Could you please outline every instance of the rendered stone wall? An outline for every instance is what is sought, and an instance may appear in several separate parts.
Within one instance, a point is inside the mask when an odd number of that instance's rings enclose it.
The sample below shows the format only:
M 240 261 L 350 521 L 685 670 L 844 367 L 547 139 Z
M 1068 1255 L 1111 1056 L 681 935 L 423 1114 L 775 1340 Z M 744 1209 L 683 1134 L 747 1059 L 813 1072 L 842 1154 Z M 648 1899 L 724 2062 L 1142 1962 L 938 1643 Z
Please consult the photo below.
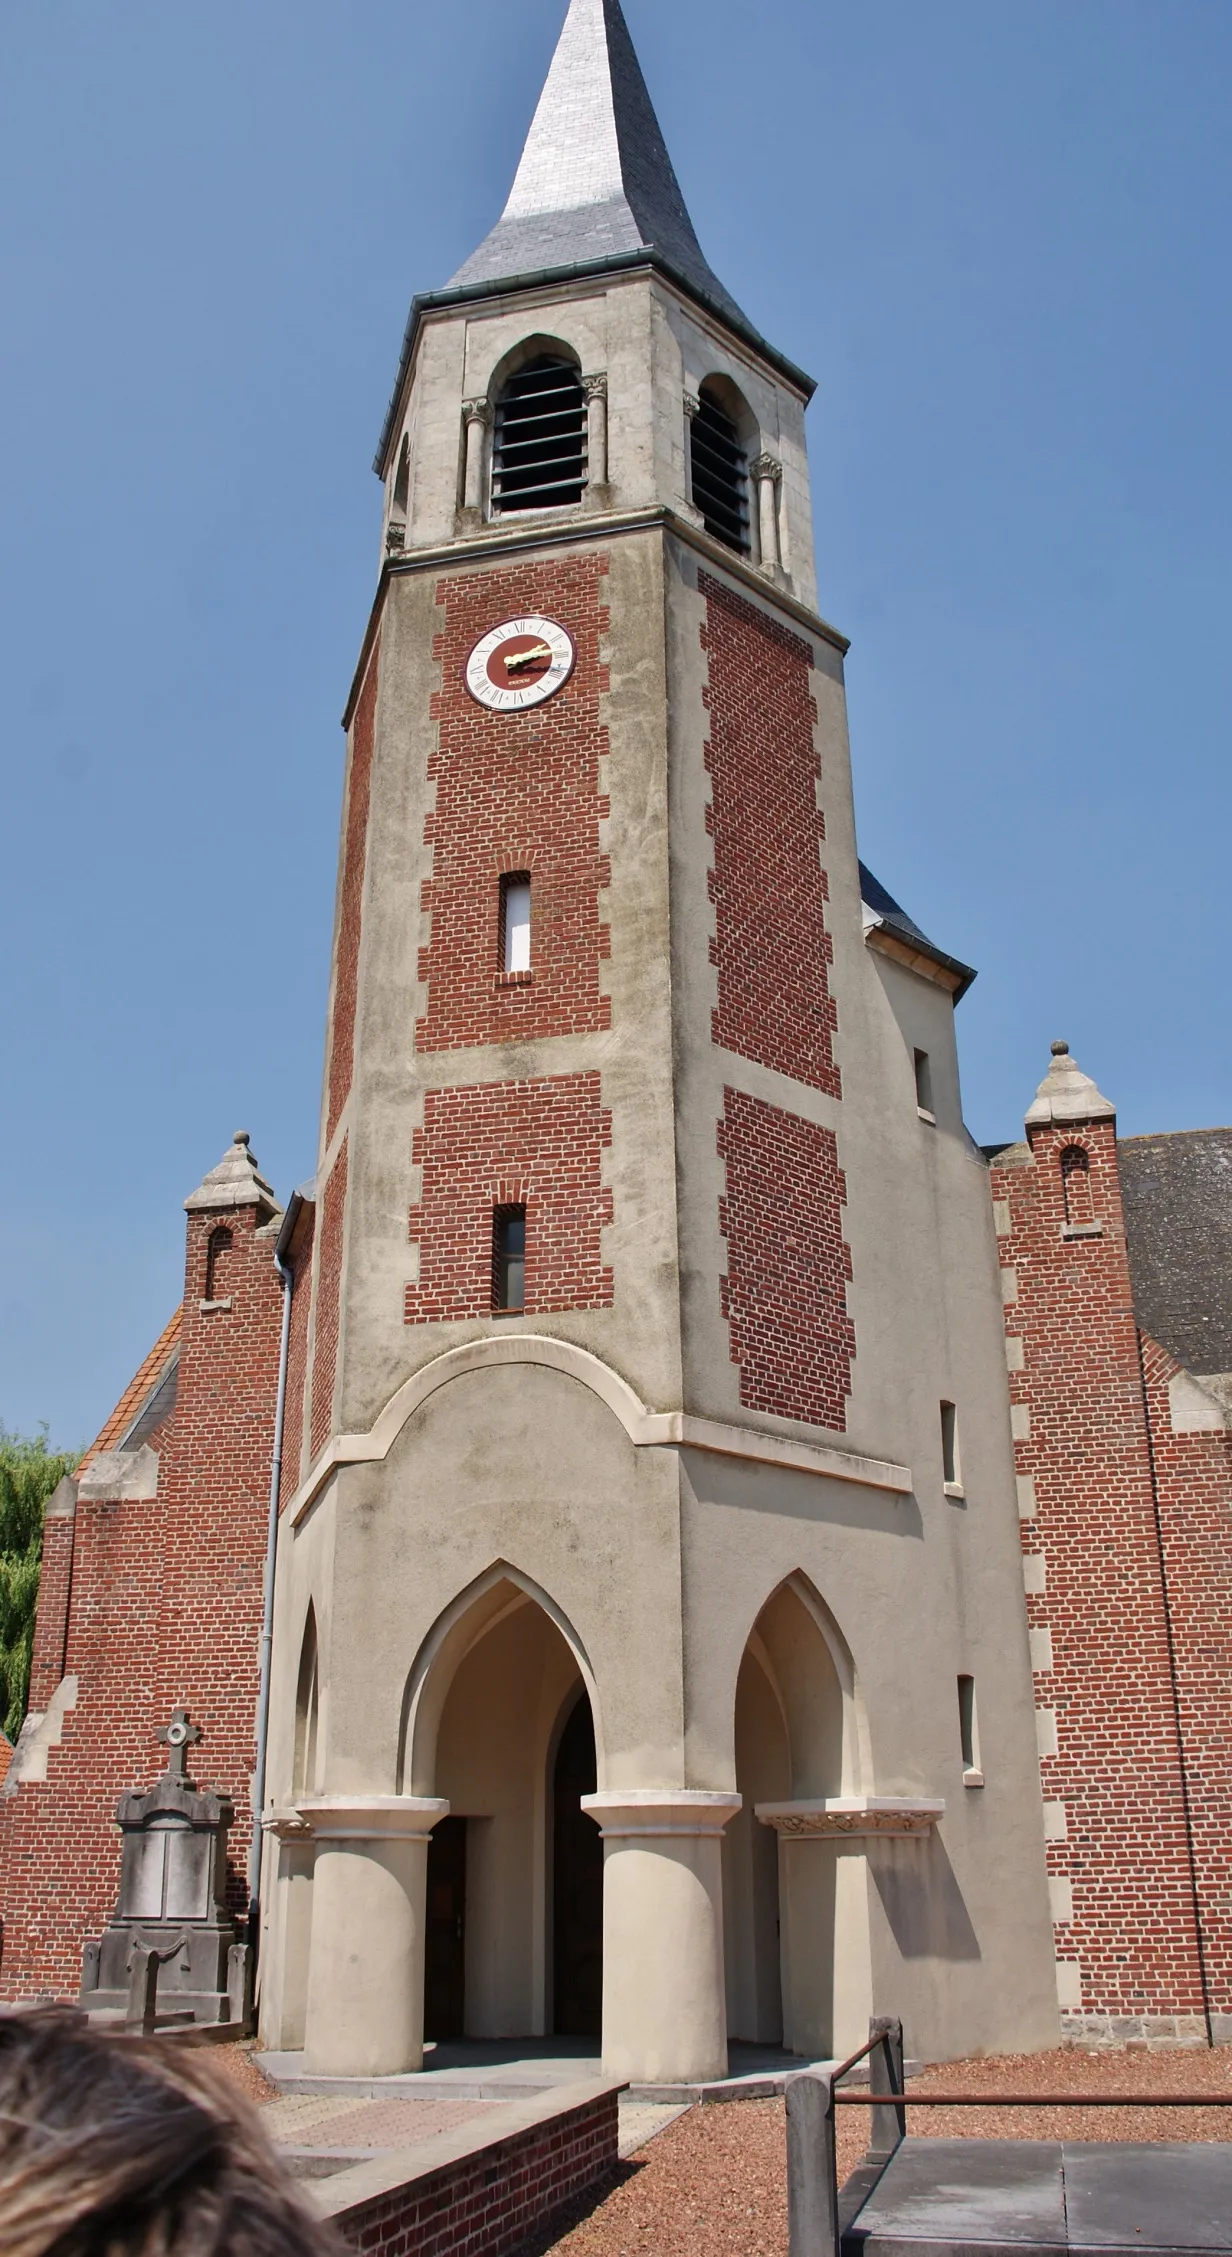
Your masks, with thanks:
M 427 988 L 427 1009 L 415 1032 L 420 1053 L 496 1042 L 602 1031 L 611 1022 L 608 997 L 600 991 L 600 965 L 609 952 L 610 930 L 600 919 L 600 900 L 611 876 L 598 829 L 610 811 L 599 791 L 599 760 L 607 750 L 607 732 L 600 719 L 600 697 L 610 686 L 599 648 L 609 620 L 604 601 L 607 557 L 585 555 L 508 570 L 447 576 L 437 588 L 446 623 L 435 643 L 443 678 L 431 712 L 440 725 L 438 746 L 428 763 L 436 801 L 424 827 L 433 872 L 422 888 L 422 907 L 431 917 L 430 943 L 421 951 L 420 976 Z M 510 727 L 509 717 L 483 708 L 465 687 L 465 664 L 476 641 L 503 618 L 547 613 L 569 630 L 577 653 L 567 696 L 551 699 Z M 529 975 L 504 975 L 500 951 L 500 877 L 524 871 L 532 878 L 532 963 Z
M 279 1510 L 283 1510 L 298 1487 L 303 1468 L 312 1282 L 312 1262 L 315 1231 L 315 1211 L 311 1211 L 305 1224 L 298 1230 L 288 1263 L 292 1276 L 292 1307 L 288 1340 L 287 1371 Z
M 380 659 L 379 637 L 373 649 L 353 717 L 340 883 L 328 1078 L 327 1144 L 332 1138 L 351 1089 L 354 1066 L 354 1049 L 363 894 Z
M 611 1305 L 613 1273 L 603 1265 L 601 1231 L 612 1215 L 612 1194 L 602 1181 L 602 1157 L 611 1137 L 610 1117 L 600 1102 L 600 1075 L 596 1072 L 427 1092 L 423 1127 L 414 1134 L 413 1160 L 422 1170 L 422 1195 L 410 1214 L 410 1236 L 419 1249 L 419 1282 L 407 1286 L 405 1316 L 411 1325 L 492 1314 L 493 1211 L 500 1205 L 526 1206 L 525 1308 L 529 1314 Z
M 1232 1779 L 1232 1644 L 1227 1555 L 1232 1479 L 1225 1436 L 1172 1436 L 1166 1379 L 1179 1368 L 1138 1331 L 1134 1317 L 1112 1121 L 1035 1129 L 1030 1147 L 1012 1147 L 991 1169 L 1002 1270 L 1006 1336 L 1061 2008 L 1071 2030 L 1092 2036 L 1200 2039 L 1204 2034 L 1203 1958 L 1212 2012 L 1229 2011 L 1226 1822 Z M 1067 1208 L 1062 1155 L 1077 1148 L 1087 1155 L 1086 1179 Z M 1182 1729 L 1196 1857 L 1191 1864 L 1179 1725 Z
M 342 1266 L 349 1165 L 348 1140 L 345 1136 L 321 1192 L 319 1258 L 315 1274 L 310 1454 L 314 1458 L 330 1437 L 337 1372 L 341 1302 Z

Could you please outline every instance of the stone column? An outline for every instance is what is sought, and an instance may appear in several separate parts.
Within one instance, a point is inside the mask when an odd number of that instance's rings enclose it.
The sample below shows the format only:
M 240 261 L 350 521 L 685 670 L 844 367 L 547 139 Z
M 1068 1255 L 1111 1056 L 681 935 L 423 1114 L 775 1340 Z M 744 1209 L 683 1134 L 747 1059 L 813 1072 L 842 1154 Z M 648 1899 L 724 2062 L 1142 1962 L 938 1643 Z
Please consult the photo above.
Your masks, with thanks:
M 261 2035 L 263 2046 L 276 2051 L 299 2051 L 304 2046 L 315 1852 L 311 1829 L 296 1809 L 276 1810 L 263 1821 L 261 1983 Z
M 742 1802 L 739 1794 L 668 1789 L 628 1789 L 582 1797 L 582 1807 L 599 1823 L 604 1842 L 603 2070 L 605 2075 L 646 2084 L 706 2081 L 727 2076 L 721 1861 L 722 1830 Z
M 780 494 L 782 479 L 782 464 L 764 451 L 752 459 L 750 471 L 755 483 L 760 544 L 760 561 L 763 569 L 772 573 L 781 571 Z
M 448 1813 L 449 1803 L 436 1797 L 328 1797 L 299 1805 L 316 1841 L 304 2064 L 310 2074 L 373 2076 L 416 2071 L 422 2067 L 427 1842 L 433 1826 Z
M 755 1805 L 755 1816 L 779 1835 L 781 1971 L 785 2046 L 804 2057 L 844 2057 L 866 2042 L 873 2007 L 868 1848 L 870 1837 L 926 1833 L 944 1811 L 944 1801 L 850 1796 Z
M 701 404 L 699 396 L 686 391 L 683 398 L 685 424 L 684 429 L 684 488 L 686 503 L 700 524 L 701 514 L 696 505 L 693 487 L 692 464 L 692 424 L 700 409 Z
M 582 381 L 588 405 L 588 486 L 606 489 L 608 482 L 608 379 L 604 372 L 583 377 Z
M 491 418 L 491 406 L 487 397 L 463 401 L 463 414 L 465 429 L 465 458 L 463 506 L 482 515 L 484 501 L 485 441 Z

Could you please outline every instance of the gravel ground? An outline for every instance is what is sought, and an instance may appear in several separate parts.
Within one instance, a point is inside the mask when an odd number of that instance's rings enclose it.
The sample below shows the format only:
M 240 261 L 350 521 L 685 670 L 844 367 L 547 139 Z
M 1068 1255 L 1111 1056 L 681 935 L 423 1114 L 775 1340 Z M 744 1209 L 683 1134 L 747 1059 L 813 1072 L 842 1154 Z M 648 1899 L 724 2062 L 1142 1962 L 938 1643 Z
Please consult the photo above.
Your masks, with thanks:
M 603 2198 L 578 2205 L 554 2231 L 527 2244 L 521 2257 L 689 2257 L 787 2257 L 784 2106 L 775 2101 L 726 2104 L 691 2109 L 621 2167 Z M 917 2079 L 917 2089 L 938 2091 L 1129 2090 L 1232 2094 L 1232 2048 L 1178 2052 L 1081 2052 L 1074 2050 L 945 2064 Z M 1232 2107 L 1182 2110 L 1118 2109 L 998 2109 L 919 2110 L 908 2120 L 912 2136 L 1047 2139 L 1151 2140 L 1232 2140 Z M 838 2133 L 840 2179 L 859 2161 L 868 2133 L 863 2110 L 839 2110 Z

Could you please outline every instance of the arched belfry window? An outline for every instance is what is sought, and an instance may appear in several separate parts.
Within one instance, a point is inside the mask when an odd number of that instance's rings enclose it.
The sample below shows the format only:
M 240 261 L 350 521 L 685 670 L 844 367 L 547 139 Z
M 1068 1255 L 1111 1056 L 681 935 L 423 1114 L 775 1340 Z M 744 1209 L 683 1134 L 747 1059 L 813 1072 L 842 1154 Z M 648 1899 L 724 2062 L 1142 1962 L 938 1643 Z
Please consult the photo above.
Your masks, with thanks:
M 563 507 L 579 503 L 587 483 L 587 399 L 577 369 L 562 359 L 544 353 L 523 365 L 505 383 L 497 400 L 493 448 L 492 507 L 494 514 Z
M 690 419 L 690 444 L 692 497 L 708 532 L 741 554 L 749 552 L 748 457 L 735 419 L 714 381 L 708 380 L 701 386 L 699 402 Z
M 1092 1224 L 1094 1218 L 1089 1155 L 1081 1146 L 1070 1145 L 1061 1154 L 1061 1168 L 1066 1224 L 1073 1229 Z

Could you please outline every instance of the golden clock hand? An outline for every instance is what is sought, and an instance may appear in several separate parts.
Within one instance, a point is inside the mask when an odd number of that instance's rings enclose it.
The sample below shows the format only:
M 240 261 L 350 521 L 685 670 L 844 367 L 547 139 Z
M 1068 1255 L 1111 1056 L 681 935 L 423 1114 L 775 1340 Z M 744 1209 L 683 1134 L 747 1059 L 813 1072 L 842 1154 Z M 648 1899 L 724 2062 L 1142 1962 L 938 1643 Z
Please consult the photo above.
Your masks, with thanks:
M 543 660 L 551 661 L 552 653 L 546 644 L 541 643 L 506 660 L 506 672 L 511 673 L 521 670 L 538 661 Z

